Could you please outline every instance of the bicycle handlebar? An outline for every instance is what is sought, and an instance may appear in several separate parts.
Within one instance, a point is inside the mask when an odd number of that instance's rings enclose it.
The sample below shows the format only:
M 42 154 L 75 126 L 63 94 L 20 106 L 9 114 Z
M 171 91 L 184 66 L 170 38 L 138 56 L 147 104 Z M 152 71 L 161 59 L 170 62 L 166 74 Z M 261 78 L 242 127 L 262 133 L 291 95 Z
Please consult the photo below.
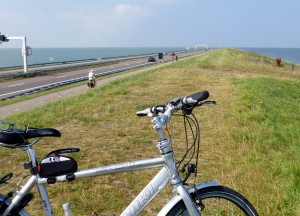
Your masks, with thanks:
M 165 110 L 166 106 L 164 105 L 158 105 L 160 106 L 155 106 L 151 108 L 146 108 L 148 109 L 141 110 L 137 112 L 136 111 L 136 115 L 141 117 L 142 116 L 146 116 L 150 114 L 158 113 L 162 113 L 166 111 Z
M 154 114 L 165 113 L 167 109 L 171 107 L 172 110 L 183 110 L 186 114 L 191 113 L 192 109 L 198 106 L 200 106 L 204 104 L 203 100 L 206 100 L 209 96 L 209 92 L 207 91 L 201 91 L 203 92 L 198 92 L 194 94 L 187 96 L 182 99 L 180 98 L 176 98 L 172 100 L 166 105 L 160 105 L 149 108 L 136 112 L 137 117 L 138 116 L 145 116 Z M 209 103 L 211 104 L 215 104 L 215 102 L 210 101 Z

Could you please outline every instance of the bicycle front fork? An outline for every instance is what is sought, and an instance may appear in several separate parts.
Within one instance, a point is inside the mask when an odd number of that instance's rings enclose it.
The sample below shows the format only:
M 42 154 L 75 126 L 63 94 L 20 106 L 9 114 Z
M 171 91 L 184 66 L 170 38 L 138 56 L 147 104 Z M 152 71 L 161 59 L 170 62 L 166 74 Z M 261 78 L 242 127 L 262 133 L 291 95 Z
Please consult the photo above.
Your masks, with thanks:
M 186 206 L 189 213 L 189 215 L 195 216 L 199 216 L 201 215 L 200 212 L 201 209 L 198 210 L 196 205 L 194 203 L 192 198 L 186 189 L 183 185 L 179 185 L 176 187 L 176 191 L 177 195 L 181 197 L 185 205 Z

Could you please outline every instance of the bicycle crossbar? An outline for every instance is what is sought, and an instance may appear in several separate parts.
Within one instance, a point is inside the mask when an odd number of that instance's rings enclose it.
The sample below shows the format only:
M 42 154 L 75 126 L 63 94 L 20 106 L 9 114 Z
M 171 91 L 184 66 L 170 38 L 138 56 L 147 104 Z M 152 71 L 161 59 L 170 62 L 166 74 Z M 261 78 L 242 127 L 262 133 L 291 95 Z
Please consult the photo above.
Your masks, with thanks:
M 163 158 L 153 158 L 151 159 L 138 160 L 136 161 L 128 162 L 116 164 L 105 166 L 101 166 L 94 168 L 79 171 L 74 173 L 75 177 L 75 179 L 79 179 L 89 177 L 106 175 L 111 174 L 127 172 L 140 170 L 158 167 L 161 167 L 165 165 L 165 162 Z M 56 181 L 54 182 L 63 182 L 67 181 L 67 175 L 56 176 Z M 47 183 L 48 178 L 39 178 L 38 180 L 38 184 L 47 184 L 48 182 Z

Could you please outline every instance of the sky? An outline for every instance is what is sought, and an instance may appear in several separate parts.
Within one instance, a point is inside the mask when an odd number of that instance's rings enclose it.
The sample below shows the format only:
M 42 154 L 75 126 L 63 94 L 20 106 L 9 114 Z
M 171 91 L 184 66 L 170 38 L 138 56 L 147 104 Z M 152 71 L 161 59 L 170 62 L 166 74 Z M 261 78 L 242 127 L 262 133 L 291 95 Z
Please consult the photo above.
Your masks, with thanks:
M 11 36 L 26 36 L 28 46 L 36 48 L 69 47 L 158 47 L 207 45 L 211 47 L 269 47 L 300 48 L 300 0 L 294 0 L 126 0 L 53 0 L 49 1 L 33 0 L 0 0 L 0 33 Z M 21 47 L 23 43 L 17 39 L 1 44 L 0 48 Z

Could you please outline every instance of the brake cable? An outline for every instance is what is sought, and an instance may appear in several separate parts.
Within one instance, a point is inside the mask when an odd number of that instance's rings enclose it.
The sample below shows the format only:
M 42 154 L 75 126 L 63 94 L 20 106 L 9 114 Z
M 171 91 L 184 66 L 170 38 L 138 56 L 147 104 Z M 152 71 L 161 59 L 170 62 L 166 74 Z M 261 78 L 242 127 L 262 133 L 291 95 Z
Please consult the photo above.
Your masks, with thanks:
M 186 115 L 187 114 L 180 115 L 184 117 L 185 138 L 186 142 L 186 151 L 185 153 L 182 157 L 180 161 L 176 162 L 178 170 L 183 161 L 185 160 L 187 156 L 191 151 L 193 149 L 192 155 L 190 157 L 180 170 L 183 174 L 185 171 L 186 166 L 187 168 L 186 176 L 183 180 L 184 184 L 190 176 L 191 173 L 194 173 L 195 178 L 197 175 L 197 170 L 199 154 L 200 144 L 200 129 L 199 124 L 196 117 L 191 113 L 189 115 L 193 116 L 192 117 L 190 117 Z M 191 146 L 189 146 L 188 132 L 188 128 L 187 125 L 189 125 L 189 128 L 192 134 L 193 141 Z M 190 164 L 190 163 L 193 158 L 196 160 L 196 164 Z M 195 154 L 195 150 L 196 152 L 197 150 L 196 155 Z

